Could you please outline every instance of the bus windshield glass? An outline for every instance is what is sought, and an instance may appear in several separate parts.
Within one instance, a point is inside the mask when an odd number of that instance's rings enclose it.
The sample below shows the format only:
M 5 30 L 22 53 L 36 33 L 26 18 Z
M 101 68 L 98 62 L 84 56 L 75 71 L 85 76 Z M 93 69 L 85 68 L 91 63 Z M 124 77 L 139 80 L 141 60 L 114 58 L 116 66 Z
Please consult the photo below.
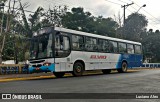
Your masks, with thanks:
M 49 58 L 53 57 L 52 40 L 53 39 L 52 34 L 42 34 L 44 35 L 37 36 L 33 38 L 31 42 L 31 46 L 30 51 L 31 49 L 30 58 L 31 59 L 38 59 Z

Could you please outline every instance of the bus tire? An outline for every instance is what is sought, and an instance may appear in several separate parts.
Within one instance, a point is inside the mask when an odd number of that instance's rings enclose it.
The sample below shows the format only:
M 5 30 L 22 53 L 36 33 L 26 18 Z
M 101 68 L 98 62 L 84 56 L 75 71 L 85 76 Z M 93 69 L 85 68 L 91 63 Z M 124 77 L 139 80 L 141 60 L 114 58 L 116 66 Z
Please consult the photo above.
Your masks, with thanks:
M 54 75 L 58 78 L 62 78 L 64 76 L 65 72 L 53 72 Z
M 72 71 L 73 76 L 82 76 L 84 71 L 84 67 L 82 63 L 78 62 L 76 62 L 73 67 L 73 73 Z
M 127 63 L 126 62 L 122 62 L 121 68 L 116 70 L 120 73 L 124 73 L 127 72 L 128 67 L 127 69 Z
M 103 74 L 107 74 L 111 73 L 111 69 L 104 69 L 102 70 Z

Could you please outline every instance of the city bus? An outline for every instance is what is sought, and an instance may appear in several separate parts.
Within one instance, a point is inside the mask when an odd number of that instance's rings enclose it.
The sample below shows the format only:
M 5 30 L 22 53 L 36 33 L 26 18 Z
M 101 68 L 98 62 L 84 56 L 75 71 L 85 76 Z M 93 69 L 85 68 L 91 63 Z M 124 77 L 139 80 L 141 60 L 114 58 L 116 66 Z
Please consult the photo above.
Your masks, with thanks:
M 63 77 L 65 73 L 71 73 L 75 76 L 79 76 L 83 75 L 84 71 L 95 70 L 101 70 L 105 74 L 110 73 L 112 69 L 116 69 L 118 72 L 122 73 L 127 72 L 128 67 L 129 68 L 140 67 L 142 64 L 142 47 L 141 43 L 115 38 L 100 35 L 83 32 L 64 28 L 60 27 L 48 27 L 40 30 L 33 34 L 33 37 L 31 41 L 30 54 L 29 67 L 29 71 L 30 73 L 39 72 L 51 72 L 57 77 Z

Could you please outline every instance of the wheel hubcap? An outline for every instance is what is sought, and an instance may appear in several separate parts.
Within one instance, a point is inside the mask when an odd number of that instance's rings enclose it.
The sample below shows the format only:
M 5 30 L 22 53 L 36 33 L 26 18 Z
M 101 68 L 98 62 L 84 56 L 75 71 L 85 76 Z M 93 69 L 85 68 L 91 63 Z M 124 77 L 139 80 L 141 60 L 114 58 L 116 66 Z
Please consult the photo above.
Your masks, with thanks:
M 77 66 L 76 70 L 79 74 L 81 71 L 81 67 L 79 66 Z
M 123 66 L 123 70 L 126 71 L 127 67 L 125 63 Z

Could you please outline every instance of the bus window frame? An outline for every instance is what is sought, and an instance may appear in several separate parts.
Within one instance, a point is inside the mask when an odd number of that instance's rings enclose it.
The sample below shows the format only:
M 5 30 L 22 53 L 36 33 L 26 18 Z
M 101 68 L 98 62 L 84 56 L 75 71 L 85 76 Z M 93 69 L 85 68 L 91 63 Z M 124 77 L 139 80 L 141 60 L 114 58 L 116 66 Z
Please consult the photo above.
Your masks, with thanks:
M 77 34 L 72 34 L 71 32 L 70 36 L 71 40 L 70 38 L 71 42 L 71 50 L 74 51 L 84 51 L 85 47 L 84 48 L 85 42 L 85 36 Z M 73 41 L 72 36 L 74 35 L 75 36 L 79 36 L 83 38 L 82 47 L 81 49 L 73 49 Z
M 144 54 L 142 52 L 142 45 L 134 44 L 135 52 L 134 54 L 140 55 Z M 140 46 L 140 49 L 141 53 L 137 53 L 136 50 L 136 46 Z
M 113 53 L 118 54 L 119 52 L 119 42 L 115 40 L 109 40 L 108 39 L 109 45 L 109 53 Z M 116 42 L 117 44 L 117 51 L 115 52 L 111 52 L 110 47 L 110 41 L 112 42 Z
M 36 57 L 35 59 L 33 59 L 29 58 L 30 61 L 34 60 L 43 59 L 50 58 L 54 58 L 54 56 L 53 52 L 54 54 L 54 49 L 53 45 L 54 47 L 53 43 L 54 45 L 53 40 L 54 42 L 53 38 L 54 40 L 54 35 L 53 31 L 45 33 L 44 33 L 37 36 L 34 36 L 30 39 L 32 40 L 36 38 L 38 43 L 37 47 L 37 51 L 38 53 L 36 53 Z M 39 50 L 39 43 L 40 37 L 44 36 L 45 35 L 50 35 L 48 34 L 52 34 L 52 46 L 51 47 L 53 51 L 52 50 L 52 54 L 53 56 L 51 57 L 37 58 L 38 57 Z M 37 37 L 38 37 L 38 38 L 37 39 Z M 31 45 L 31 42 L 30 43 Z M 31 51 L 31 48 L 30 49 Z
M 64 58 L 68 57 L 71 53 L 72 50 L 71 45 L 71 35 L 70 37 L 71 34 L 66 32 L 58 31 L 55 30 L 53 43 L 54 45 L 53 51 L 54 49 L 53 53 L 55 54 L 53 54 L 54 56 L 52 57 L 57 58 Z M 62 37 L 67 37 L 69 41 L 69 51 L 68 49 L 69 52 L 67 56 L 56 56 L 55 42 L 55 39 L 56 35 L 55 37 L 56 33 L 60 33 L 59 36 Z M 64 51 L 68 51 L 66 50 L 61 50 Z
M 130 54 L 136 54 L 135 51 L 135 44 L 129 43 L 127 43 L 127 53 Z M 134 45 L 133 46 L 134 53 L 128 53 L 128 44 L 130 45 Z
M 110 53 L 109 44 L 109 40 L 107 39 L 98 38 L 98 52 L 106 53 Z M 99 49 L 100 41 L 100 40 L 103 41 L 107 41 L 108 43 L 108 51 L 103 51 Z
M 89 52 L 99 52 L 98 48 L 98 44 L 97 46 L 98 43 L 98 38 L 89 36 L 84 36 L 84 51 Z M 96 39 L 96 42 L 97 44 L 93 44 L 96 45 L 97 49 L 97 51 L 94 50 L 94 49 L 91 51 L 86 49 L 85 44 L 86 46 L 86 37 L 93 38 L 91 39 Z
M 121 54 L 127 54 L 127 43 L 125 42 L 120 42 L 122 41 L 118 42 L 118 52 Z M 119 43 L 124 43 L 126 45 L 126 49 L 125 52 L 120 52 L 119 45 Z

